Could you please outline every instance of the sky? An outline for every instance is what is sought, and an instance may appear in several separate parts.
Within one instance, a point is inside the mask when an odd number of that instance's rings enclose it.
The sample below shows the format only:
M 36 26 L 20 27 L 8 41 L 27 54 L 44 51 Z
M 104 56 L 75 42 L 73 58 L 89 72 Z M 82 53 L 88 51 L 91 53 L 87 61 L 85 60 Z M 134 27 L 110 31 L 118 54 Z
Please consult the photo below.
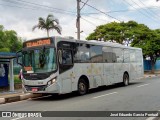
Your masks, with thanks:
M 77 14 L 76 16 L 77 8 L 77 0 L 0 0 L 0 25 L 3 25 L 6 30 L 14 30 L 17 32 L 18 36 L 26 40 L 34 39 L 35 38 L 46 37 L 47 35 L 45 30 L 34 29 L 36 30 L 32 31 L 33 26 L 38 24 L 38 18 L 41 17 L 46 18 L 48 14 L 53 14 L 55 18 L 59 19 L 60 26 L 62 27 L 62 35 L 60 35 L 54 30 L 50 31 L 50 36 L 71 36 L 77 38 L 76 20 Z M 81 39 L 85 39 L 90 33 L 94 32 L 97 26 L 115 21 L 118 22 L 133 20 L 139 23 L 147 25 L 150 29 L 160 29 L 160 1 L 156 2 L 156 0 L 81 0 L 80 7 L 81 5 L 81 31 L 83 31 L 81 34 Z M 85 2 L 88 1 L 86 5 L 82 9 L 83 3 L 81 2 Z M 96 8 L 97 9 L 93 9 L 93 7 Z

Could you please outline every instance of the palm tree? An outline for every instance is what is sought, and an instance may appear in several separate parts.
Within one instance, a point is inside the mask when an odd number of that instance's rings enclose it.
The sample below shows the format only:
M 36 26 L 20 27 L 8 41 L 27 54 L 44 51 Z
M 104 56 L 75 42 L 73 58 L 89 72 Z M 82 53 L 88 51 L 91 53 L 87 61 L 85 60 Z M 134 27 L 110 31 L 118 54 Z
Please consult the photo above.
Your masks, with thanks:
M 37 28 L 43 30 L 43 29 L 47 31 L 47 35 L 49 38 L 49 31 L 54 29 L 60 34 L 61 34 L 61 30 L 62 30 L 61 26 L 59 24 L 59 20 L 55 18 L 52 14 L 49 14 L 46 19 L 47 20 L 43 19 L 45 18 L 39 17 L 38 22 L 38 24 L 34 26 L 33 25 L 32 31 L 34 31 L 36 27 Z

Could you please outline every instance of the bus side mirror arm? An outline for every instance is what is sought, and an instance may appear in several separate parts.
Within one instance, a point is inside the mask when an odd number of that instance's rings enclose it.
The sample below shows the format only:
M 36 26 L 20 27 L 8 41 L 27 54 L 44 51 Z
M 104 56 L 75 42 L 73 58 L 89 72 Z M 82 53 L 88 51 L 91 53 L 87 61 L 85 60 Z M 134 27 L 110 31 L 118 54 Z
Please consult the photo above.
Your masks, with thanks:
M 18 64 L 22 66 L 23 66 L 23 64 L 19 62 L 19 57 L 22 57 L 18 54 L 23 52 L 21 51 L 21 49 L 20 51 L 16 52 L 16 60 L 17 64 Z

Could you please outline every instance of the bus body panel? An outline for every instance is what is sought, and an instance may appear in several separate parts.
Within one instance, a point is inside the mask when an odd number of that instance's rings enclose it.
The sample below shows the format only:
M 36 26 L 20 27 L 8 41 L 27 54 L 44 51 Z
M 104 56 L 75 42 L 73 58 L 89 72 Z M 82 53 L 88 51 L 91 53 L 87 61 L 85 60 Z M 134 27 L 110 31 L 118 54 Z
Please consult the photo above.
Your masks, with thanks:
M 110 85 L 116 83 L 123 82 L 123 76 L 125 72 L 127 72 L 129 76 L 130 80 L 133 80 L 143 76 L 143 61 L 142 50 L 138 48 L 135 48 L 123 46 L 118 44 L 101 42 L 89 42 L 80 40 L 68 39 L 59 37 L 55 37 L 54 40 L 55 47 L 56 51 L 57 67 L 57 71 L 56 72 L 51 74 L 48 78 L 40 80 L 23 80 L 23 87 L 24 91 L 28 92 L 39 93 L 57 93 L 61 94 L 68 93 L 78 90 L 78 83 L 79 79 L 83 76 L 87 77 L 89 81 L 89 89 L 98 87 L 104 85 Z M 103 60 L 102 62 L 75 62 L 74 59 L 73 52 L 74 54 L 74 49 L 73 47 L 72 53 L 73 63 L 72 67 L 71 67 L 65 71 L 61 72 L 60 71 L 59 57 L 57 44 L 62 41 L 65 41 L 76 44 L 80 43 L 87 44 L 91 46 L 93 45 L 102 46 L 102 50 Z M 52 79 L 56 78 L 56 82 L 48 86 L 48 82 Z M 32 90 L 35 86 L 36 87 L 40 90 L 36 91 L 32 91 Z M 40 89 L 41 85 L 43 87 Z M 29 90 L 27 90 L 27 86 Z
M 72 91 L 72 81 L 74 81 L 73 73 L 74 73 L 73 69 L 74 68 L 70 69 L 64 72 L 59 75 L 59 80 L 60 80 L 62 85 L 62 89 L 61 93 L 68 93 Z
M 114 66 L 114 76 L 113 74 L 114 78 L 114 82 L 113 80 L 114 83 L 118 83 L 123 81 L 124 67 L 124 64 L 122 63 L 115 63 Z M 126 69 L 125 69 L 126 71 L 128 70 Z

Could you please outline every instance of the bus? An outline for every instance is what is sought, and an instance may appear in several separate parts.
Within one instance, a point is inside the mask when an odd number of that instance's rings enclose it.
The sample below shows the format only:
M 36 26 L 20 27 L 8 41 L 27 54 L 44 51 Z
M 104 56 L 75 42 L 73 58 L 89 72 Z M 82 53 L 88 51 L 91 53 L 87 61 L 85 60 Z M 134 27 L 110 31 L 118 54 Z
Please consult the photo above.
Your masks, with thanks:
M 126 87 L 130 81 L 134 80 L 143 76 L 144 72 L 143 67 L 143 60 L 142 49 L 126 46 L 116 43 L 107 42 L 91 40 L 90 41 L 84 40 L 77 40 L 71 37 L 63 37 L 53 36 L 55 37 L 40 38 L 32 40 L 27 41 L 23 43 L 23 47 L 21 51 L 17 52 L 17 62 L 22 65 L 23 75 L 23 80 L 22 78 L 23 83 L 22 87 L 24 92 L 35 93 L 56 93 L 60 94 L 69 93 L 73 91 L 78 91 L 79 95 L 83 95 L 87 93 L 89 89 L 96 88 L 100 86 L 111 85 L 117 83 L 123 83 Z

